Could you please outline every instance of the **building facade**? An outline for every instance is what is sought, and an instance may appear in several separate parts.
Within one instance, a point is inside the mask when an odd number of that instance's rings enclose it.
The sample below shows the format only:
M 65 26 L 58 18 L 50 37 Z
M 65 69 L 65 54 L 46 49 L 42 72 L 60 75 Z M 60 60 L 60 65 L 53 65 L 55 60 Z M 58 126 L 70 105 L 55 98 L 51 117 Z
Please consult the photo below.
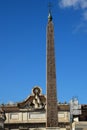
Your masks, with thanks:
M 16 104 L 11 104 L 1 105 L 1 108 L 5 111 L 6 119 L 4 123 L 4 129 L 7 130 L 46 130 L 46 95 L 43 95 L 40 87 L 36 86 L 32 89 L 32 91 L 31 95 L 28 96 L 23 102 L 15 103 Z M 81 105 L 81 110 L 80 108 L 81 113 L 78 113 L 77 110 L 78 110 L 77 108 L 75 113 L 75 108 L 71 120 L 70 104 L 64 103 L 59 103 L 57 104 L 58 112 L 57 114 L 58 118 L 58 122 L 60 130 L 71 130 L 69 129 L 76 130 L 87 130 L 87 105 Z
M 22 102 L 15 104 L 9 104 L 2 106 L 2 108 L 5 112 L 6 116 L 6 120 L 4 124 L 5 126 L 5 130 L 31 130 L 35 129 L 36 130 L 38 129 L 42 130 L 46 129 L 46 96 L 41 93 L 41 91 L 40 87 L 36 86 L 37 87 L 34 87 L 31 95 Z M 58 107 L 59 111 L 57 115 L 59 120 L 58 119 L 59 125 L 59 127 L 63 129 L 68 128 L 69 128 L 70 124 L 70 112 L 69 105 L 67 104 L 62 104 L 58 105 Z

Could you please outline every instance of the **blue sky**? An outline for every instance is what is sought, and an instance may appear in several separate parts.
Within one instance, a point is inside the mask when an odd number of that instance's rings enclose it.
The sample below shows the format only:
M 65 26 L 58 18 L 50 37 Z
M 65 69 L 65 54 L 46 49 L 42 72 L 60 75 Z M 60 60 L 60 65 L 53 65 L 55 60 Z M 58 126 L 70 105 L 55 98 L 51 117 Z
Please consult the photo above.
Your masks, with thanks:
M 55 37 L 55 42 L 56 62 L 57 84 L 58 101 L 62 102 L 66 101 L 69 102 L 73 96 L 79 98 L 79 103 L 87 104 L 87 0 L 54 0 L 56 1 L 48 0 L 36 0 L 38 1 L 32 0 L 0 0 L 0 103 L 7 103 L 11 101 L 18 102 L 24 100 L 27 96 L 31 94 L 32 88 L 37 85 L 41 87 L 44 94 L 46 93 L 46 31 L 48 12 L 48 8 L 47 6 L 49 1 L 53 3 L 52 13 L 53 17 Z

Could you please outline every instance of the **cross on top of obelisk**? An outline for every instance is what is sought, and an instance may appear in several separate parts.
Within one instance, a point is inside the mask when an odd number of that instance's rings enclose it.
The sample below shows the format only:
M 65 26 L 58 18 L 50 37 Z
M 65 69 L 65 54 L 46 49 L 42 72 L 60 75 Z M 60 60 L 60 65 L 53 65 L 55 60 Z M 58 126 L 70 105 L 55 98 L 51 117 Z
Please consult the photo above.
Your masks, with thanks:
M 52 12 L 51 14 L 53 5 L 50 1 L 48 4 L 48 10 L 49 12 L 48 17 L 48 21 L 52 21 Z
M 49 13 L 51 11 L 53 6 L 52 2 L 49 2 L 48 5 Z

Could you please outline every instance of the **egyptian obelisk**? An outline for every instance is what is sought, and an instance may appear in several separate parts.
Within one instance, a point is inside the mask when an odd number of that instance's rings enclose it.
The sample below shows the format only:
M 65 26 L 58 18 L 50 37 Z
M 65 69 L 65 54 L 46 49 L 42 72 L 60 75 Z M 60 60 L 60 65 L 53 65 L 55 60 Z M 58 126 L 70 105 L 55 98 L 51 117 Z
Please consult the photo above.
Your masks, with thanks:
M 46 104 L 46 129 L 49 130 L 59 130 L 58 125 L 58 112 L 57 99 L 56 80 L 56 73 L 55 60 L 55 56 L 54 41 L 54 27 L 53 25 L 51 12 L 50 11 L 48 17 L 47 32 L 46 51 L 46 89 L 47 87 L 46 93 L 47 91 L 46 97 L 47 95 Z

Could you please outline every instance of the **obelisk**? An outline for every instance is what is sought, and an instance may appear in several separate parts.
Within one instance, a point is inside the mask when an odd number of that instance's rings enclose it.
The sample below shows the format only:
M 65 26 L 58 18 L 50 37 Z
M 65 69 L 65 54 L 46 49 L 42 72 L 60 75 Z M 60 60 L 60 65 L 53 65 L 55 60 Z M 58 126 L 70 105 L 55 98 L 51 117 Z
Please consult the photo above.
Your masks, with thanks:
M 46 89 L 47 87 L 46 93 L 47 91 L 46 97 L 47 95 L 46 99 L 47 97 L 46 102 L 46 129 L 49 130 L 59 130 L 58 125 L 58 113 L 57 98 L 56 82 L 56 73 L 55 60 L 55 56 L 54 41 L 54 27 L 53 25 L 51 12 L 50 11 L 48 17 L 47 32 L 46 51 L 46 65 L 47 63 L 46 68 Z

